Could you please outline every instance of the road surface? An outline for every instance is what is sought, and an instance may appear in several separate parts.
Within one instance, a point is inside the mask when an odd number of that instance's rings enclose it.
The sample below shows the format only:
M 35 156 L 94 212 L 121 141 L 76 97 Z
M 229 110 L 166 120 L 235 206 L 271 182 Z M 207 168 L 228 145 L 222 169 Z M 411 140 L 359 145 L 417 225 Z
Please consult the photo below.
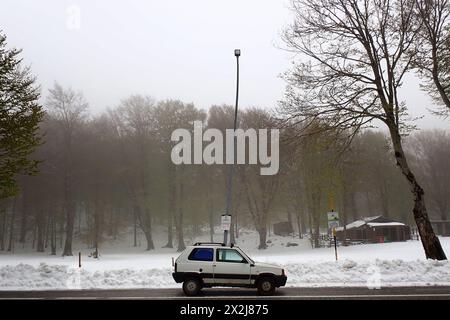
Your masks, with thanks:
M 257 295 L 255 289 L 240 289 L 220 288 L 204 289 L 199 296 L 193 298 L 189 298 L 183 295 L 181 288 L 173 289 L 148 289 L 82 290 L 27 291 L 0 291 L 0 299 L 148 299 L 159 300 L 184 299 L 213 300 L 218 299 L 243 300 L 263 299 L 276 300 L 315 300 L 319 299 L 334 300 L 343 299 L 347 300 L 360 299 L 381 299 L 385 300 L 408 299 L 441 299 L 450 300 L 450 287 L 446 286 L 439 286 L 433 287 L 386 287 L 379 289 L 370 289 L 363 287 L 357 287 L 309 288 L 298 288 L 288 287 L 278 289 L 275 295 L 270 297 L 262 297 Z

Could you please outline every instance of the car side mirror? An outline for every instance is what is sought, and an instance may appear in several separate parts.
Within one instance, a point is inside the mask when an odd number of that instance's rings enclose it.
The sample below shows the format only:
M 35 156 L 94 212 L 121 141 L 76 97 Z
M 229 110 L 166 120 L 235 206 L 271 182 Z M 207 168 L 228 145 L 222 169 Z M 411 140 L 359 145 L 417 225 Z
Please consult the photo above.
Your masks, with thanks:
M 254 264 L 250 264 L 250 267 L 254 267 L 256 265 Z

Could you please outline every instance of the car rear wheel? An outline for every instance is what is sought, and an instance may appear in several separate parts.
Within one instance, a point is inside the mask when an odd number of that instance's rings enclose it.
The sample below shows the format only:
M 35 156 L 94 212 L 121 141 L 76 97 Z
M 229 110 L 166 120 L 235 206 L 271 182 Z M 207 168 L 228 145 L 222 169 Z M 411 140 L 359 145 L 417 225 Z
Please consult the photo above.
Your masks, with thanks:
M 273 295 L 275 291 L 275 282 L 273 278 L 269 277 L 264 277 L 260 279 L 257 284 L 258 294 L 267 296 L 268 295 Z
M 186 296 L 194 296 L 198 294 L 200 292 L 201 288 L 201 284 L 199 280 L 200 279 L 193 278 L 189 278 L 191 279 L 186 279 L 183 283 L 183 290 Z

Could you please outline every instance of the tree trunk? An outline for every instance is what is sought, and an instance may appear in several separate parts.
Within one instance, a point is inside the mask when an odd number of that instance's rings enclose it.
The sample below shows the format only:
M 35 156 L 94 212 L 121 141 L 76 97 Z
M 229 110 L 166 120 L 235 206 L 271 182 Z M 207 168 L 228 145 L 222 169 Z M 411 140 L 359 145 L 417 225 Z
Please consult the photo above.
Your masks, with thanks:
M 299 211 L 297 211 L 297 225 L 298 229 L 299 239 L 302 239 L 303 237 L 303 231 L 304 229 L 302 224 L 304 224 L 303 220 Z
M 47 214 L 45 218 L 45 222 L 44 243 L 44 248 L 46 249 L 48 247 L 50 234 L 51 223 L 51 219 Z
M 66 206 L 67 213 L 66 211 L 66 237 L 64 245 L 64 248 L 62 256 L 72 256 L 72 245 L 75 217 L 75 209 L 74 204 L 70 202 Z
M 15 218 L 17 206 L 17 197 L 15 197 L 13 201 L 13 203 L 11 215 L 10 229 L 9 238 L 9 242 L 7 251 L 12 252 L 13 252 L 14 242 L 14 232 Z
M 178 208 L 178 212 L 177 216 L 176 227 L 178 241 L 178 245 L 177 252 L 179 252 L 184 251 L 186 247 L 184 242 L 183 225 L 183 207 L 184 187 L 183 176 L 181 175 L 179 190 Z
M 56 225 L 54 213 L 52 210 L 51 223 L 51 255 L 56 255 Z
M 438 239 L 434 232 L 431 224 L 429 220 L 425 204 L 424 191 L 417 181 L 414 175 L 410 169 L 405 157 L 403 149 L 400 135 L 394 126 L 388 122 L 391 137 L 393 144 L 396 161 L 397 165 L 409 183 L 412 194 L 413 192 L 414 201 L 413 214 L 425 253 L 427 259 L 446 260 L 446 256 Z
M 167 216 L 168 239 L 167 244 L 163 247 L 168 248 L 173 248 L 173 222 L 174 216 L 176 209 L 176 196 L 175 173 L 175 169 L 173 163 L 169 162 L 168 181 L 169 185 L 168 204 L 168 218 Z
M 314 220 L 314 247 L 316 248 L 320 247 L 320 241 L 319 243 L 320 233 L 320 221 L 317 216 Z
M 41 209 L 38 209 L 37 214 L 37 248 L 37 252 L 44 252 L 44 236 L 45 224 L 44 215 Z
M 147 222 L 146 225 L 146 230 L 145 234 L 147 242 L 147 249 L 145 250 L 152 250 L 154 249 L 154 245 L 152 237 L 152 224 L 150 210 L 149 208 L 145 208 L 145 214 Z
M 259 240 L 259 244 L 258 249 L 266 249 L 267 247 L 266 238 L 267 240 L 267 229 L 265 226 L 263 227 L 258 228 Z
M 5 250 L 5 245 L 6 227 L 7 222 L 6 217 L 6 212 L 5 210 L 1 210 L 1 218 L 2 222 L 0 232 L 0 250 L 3 251 Z
M 20 233 L 19 242 L 23 244 L 25 244 L 26 240 L 26 236 L 27 220 L 27 211 L 28 207 L 26 201 L 27 200 L 24 194 L 22 197 L 22 209 L 20 229 Z

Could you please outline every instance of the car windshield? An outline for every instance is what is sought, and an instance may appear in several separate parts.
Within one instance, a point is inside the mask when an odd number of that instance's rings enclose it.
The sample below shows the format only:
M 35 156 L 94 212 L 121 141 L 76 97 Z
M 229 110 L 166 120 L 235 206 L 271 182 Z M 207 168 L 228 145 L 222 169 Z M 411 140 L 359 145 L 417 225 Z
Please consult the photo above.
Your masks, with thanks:
M 249 257 L 246 253 L 239 249 L 238 251 L 246 258 L 247 258 L 248 262 L 249 260 L 252 265 L 253 263 L 254 265 L 255 261 Z

